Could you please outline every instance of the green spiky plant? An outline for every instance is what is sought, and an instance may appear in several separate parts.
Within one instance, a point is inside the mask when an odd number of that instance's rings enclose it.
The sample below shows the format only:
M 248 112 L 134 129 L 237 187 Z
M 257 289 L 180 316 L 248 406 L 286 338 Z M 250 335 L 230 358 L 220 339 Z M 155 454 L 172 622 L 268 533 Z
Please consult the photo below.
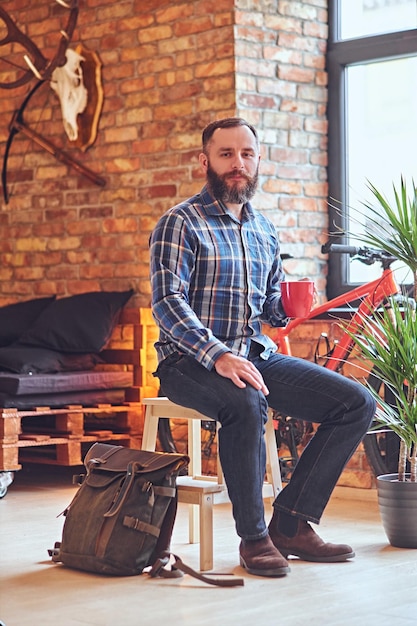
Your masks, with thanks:
M 386 393 L 384 399 L 379 396 L 377 390 L 368 384 L 369 389 L 377 401 L 376 421 L 396 433 L 400 439 L 400 449 L 398 465 L 398 479 L 403 482 L 406 478 L 406 468 L 407 458 L 410 462 L 410 480 L 417 483 L 417 327 L 416 312 L 406 298 L 403 303 L 393 300 L 390 309 L 383 309 L 364 321 L 364 327 L 360 335 L 351 335 L 365 362 L 372 364 L 374 373 L 384 384 Z M 389 397 L 389 403 L 385 398 Z
M 405 182 L 402 177 L 399 190 L 393 185 L 394 201 L 392 205 L 374 185 L 368 184 L 375 203 L 363 202 L 367 210 L 367 221 L 364 233 L 353 236 L 364 244 L 374 248 L 383 249 L 406 265 L 413 275 L 413 299 L 405 297 L 403 301 L 392 299 L 391 308 L 385 309 L 364 320 L 364 328 L 360 335 L 351 335 L 365 362 L 372 365 L 374 373 L 382 381 L 392 397 L 389 402 L 379 396 L 376 390 L 368 386 L 378 402 L 376 421 L 396 433 L 400 439 L 400 449 L 398 469 L 398 479 L 404 482 L 406 475 L 406 460 L 410 461 L 410 481 L 417 482 L 417 322 L 415 304 L 417 297 L 417 188 L 413 182 L 410 197 Z
M 367 209 L 367 222 L 365 232 L 359 235 L 355 234 L 355 238 L 360 239 L 365 245 L 384 250 L 406 265 L 412 273 L 413 291 L 413 298 L 417 301 L 417 187 L 413 181 L 411 185 L 411 194 L 409 195 L 405 180 L 401 177 L 399 190 L 393 184 L 394 204 L 390 202 L 375 186 L 368 182 L 368 187 L 377 203 L 363 202 L 363 206 Z

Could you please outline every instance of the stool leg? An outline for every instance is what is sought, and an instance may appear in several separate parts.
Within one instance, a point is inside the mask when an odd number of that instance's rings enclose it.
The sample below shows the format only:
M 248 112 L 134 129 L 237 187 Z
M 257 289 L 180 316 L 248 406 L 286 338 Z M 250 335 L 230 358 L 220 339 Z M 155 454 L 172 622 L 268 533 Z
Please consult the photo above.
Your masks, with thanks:
M 155 451 L 159 418 L 153 415 L 153 411 L 151 406 L 147 406 L 145 413 L 144 427 L 142 441 L 142 450 Z
M 216 427 L 217 441 L 217 480 L 218 484 L 225 485 L 224 475 L 223 472 L 220 460 L 219 449 L 219 433 L 220 425 L 217 421 Z
M 273 490 L 273 500 L 282 489 L 282 483 L 278 455 L 275 433 L 272 416 L 273 414 L 271 408 L 268 411 L 268 420 L 265 429 L 265 437 L 267 457 L 267 478 L 270 485 L 271 483 Z
M 188 454 L 190 458 L 189 469 L 189 475 L 196 477 L 200 477 L 202 473 L 201 452 L 201 421 L 196 419 L 190 419 L 188 422 Z
M 200 542 L 200 530 L 199 532 L 200 524 L 200 504 L 197 505 L 191 504 L 189 506 L 189 543 L 193 544 Z
M 199 506 L 200 510 L 200 571 L 212 570 L 213 566 L 213 503 L 214 501 L 213 494 L 203 494 L 200 498 L 200 502 Z
M 188 454 L 190 458 L 189 469 L 189 475 L 193 477 L 200 477 L 202 472 L 201 455 L 201 424 L 200 420 L 190 419 L 188 422 Z M 199 530 L 200 528 L 200 520 L 201 518 L 200 505 L 196 506 L 191 504 L 189 507 L 189 543 L 198 543 L 201 539 Z

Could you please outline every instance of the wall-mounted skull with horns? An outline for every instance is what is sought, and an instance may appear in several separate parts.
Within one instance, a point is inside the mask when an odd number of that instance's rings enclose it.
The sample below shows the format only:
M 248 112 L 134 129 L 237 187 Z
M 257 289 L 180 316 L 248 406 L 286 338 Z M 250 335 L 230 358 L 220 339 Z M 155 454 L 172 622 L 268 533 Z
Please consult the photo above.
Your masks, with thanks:
M 84 111 L 87 105 L 88 93 L 83 81 L 83 74 L 81 64 L 85 59 L 77 51 L 68 48 L 66 52 L 66 63 L 61 67 L 56 67 L 52 75 L 50 83 L 51 87 L 57 95 L 60 101 L 64 127 L 66 133 L 71 141 L 76 141 L 78 136 L 77 116 Z

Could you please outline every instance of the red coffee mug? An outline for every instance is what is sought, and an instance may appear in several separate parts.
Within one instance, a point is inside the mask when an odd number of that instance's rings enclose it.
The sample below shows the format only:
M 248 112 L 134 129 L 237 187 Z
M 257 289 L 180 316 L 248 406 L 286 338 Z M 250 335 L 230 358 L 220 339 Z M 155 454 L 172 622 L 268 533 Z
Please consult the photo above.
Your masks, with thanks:
M 306 317 L 309 313 L 313 304 L 314 294 L 314 281 L 283 281 L 281 284 L 281 298 L 284 309 L 287 316 L 292 318 L 301 317 Z

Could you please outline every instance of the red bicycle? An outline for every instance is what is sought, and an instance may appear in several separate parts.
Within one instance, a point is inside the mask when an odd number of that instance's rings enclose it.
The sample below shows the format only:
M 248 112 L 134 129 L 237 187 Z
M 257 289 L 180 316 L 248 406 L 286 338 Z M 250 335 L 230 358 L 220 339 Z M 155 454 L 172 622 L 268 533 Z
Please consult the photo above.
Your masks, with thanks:
M 381 306 L 389 307 L 390 298 L 402 296 L 391 266 L 397 259 L 383 250 L 328 243 L 321 248 L 323 253 L 347 254 L 352 258 L 370 266 L 378 261 L 382 267 L 382 274 L 376 279 L 359 286 L 314 308 L 307 317 L 292 319 L 285 328 L 276 328 L 269 335 L 276 342 L 280 352 L 291 355 L 291 332 L 307 320 L 323 317 L 326 313 L 340 322 L 341 335 L 331 348 L 325 332 L 318 338 L 314 359 L 328 369 L 340 372 L 351 354 L 354 343 L 351 336 L 360 334 L 364 324 L 364 320 L 373 314 Z M 374 427 L 365 437 L 363 443 L 368 460 L 375 475 L 396 472 L 398 463 L 399 439 L 397 435 L 388 429 Z M 301 421 L 276 413 L 276 433 L 278 449 L 285 445 L 289 451 L 289 456 L 282 455 L 281 466 L 284 480 L 289 480 L 298 458 L 297 446 L 306 444 L 311 431 L 310 426 Z M 378 373 L 370 371 L 367 377 L 368 383 L 389 401 L 389 392 L 378 377 Z M 338 309 L 348 313 L 348 320 L 341 318 Z

